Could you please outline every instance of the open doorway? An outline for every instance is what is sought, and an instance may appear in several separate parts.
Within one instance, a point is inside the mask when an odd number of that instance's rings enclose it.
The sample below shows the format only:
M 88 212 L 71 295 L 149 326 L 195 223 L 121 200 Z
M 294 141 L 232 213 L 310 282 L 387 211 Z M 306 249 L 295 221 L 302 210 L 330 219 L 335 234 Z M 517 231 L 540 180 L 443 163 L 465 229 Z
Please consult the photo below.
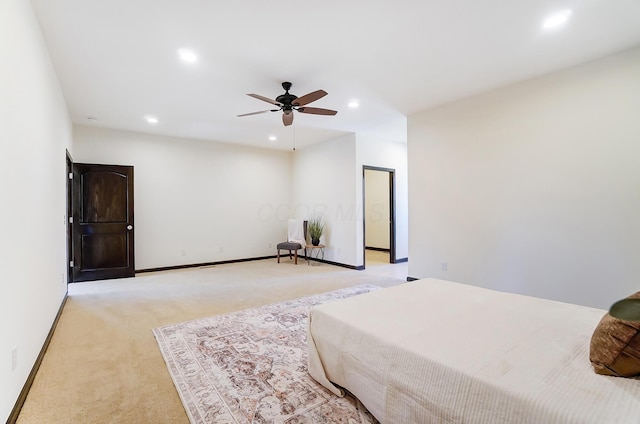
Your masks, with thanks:
M 363 225 L 364 265 L 368 264 L 396 263 L 395 238 L 395 169 L 368 166 L 364 165 L 363 170 Z

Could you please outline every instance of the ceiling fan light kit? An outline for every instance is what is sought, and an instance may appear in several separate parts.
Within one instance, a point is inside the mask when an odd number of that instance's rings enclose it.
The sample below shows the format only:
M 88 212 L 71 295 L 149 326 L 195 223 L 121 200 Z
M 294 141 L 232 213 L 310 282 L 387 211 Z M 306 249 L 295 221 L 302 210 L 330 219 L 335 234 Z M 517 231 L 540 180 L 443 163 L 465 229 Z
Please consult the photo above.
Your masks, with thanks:
M 328 115 L 332 116 L 337 114 L 337 111 L 328 109 L 311 107 L 303 107 L 310 103 L 320 99 L 328 94 L 325 90 L 317 90 L 300 97 L 288 92 L 293 84 L 290 82 L 283 82 L 282 86 L 286 93 L 280 95 L 274 100 L 267 97 L 252 93 L 247 95 L 254 98 L 270 103 L 278 107 L 278 109 L 272 109 L 238 115 L 240 117 L 254 115 L 269 112 L 274 112 L 283 111 L 282 118 L 284 126 L 289 126 L 293 123 L 294 111 L 302 113 L 320 115 Z

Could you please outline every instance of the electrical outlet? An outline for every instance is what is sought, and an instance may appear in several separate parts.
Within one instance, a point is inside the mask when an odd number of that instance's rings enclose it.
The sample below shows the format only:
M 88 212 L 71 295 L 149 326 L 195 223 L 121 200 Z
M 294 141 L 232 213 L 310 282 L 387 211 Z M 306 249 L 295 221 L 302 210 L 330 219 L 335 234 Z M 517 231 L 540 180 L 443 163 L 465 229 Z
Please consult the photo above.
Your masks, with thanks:
M 222 253 L 224 252 L 224 247 L 220 247 L 219 252 Z
M 18 355 L 17 346 L 15 346 L 12 348 L 11 355 L 11 370 L 14 371 L 16 370 L 18 361 Z
M 184 256 L 182 257 L 186 256 L 186 250 L 182 249 L 184 250 L 181 250 L 181 256 Z
M 448 263 L 446 261 L 442 261 L 444 262 L 441 262 L 441 270 L 443 271 L 447 271 L 448 267 Z

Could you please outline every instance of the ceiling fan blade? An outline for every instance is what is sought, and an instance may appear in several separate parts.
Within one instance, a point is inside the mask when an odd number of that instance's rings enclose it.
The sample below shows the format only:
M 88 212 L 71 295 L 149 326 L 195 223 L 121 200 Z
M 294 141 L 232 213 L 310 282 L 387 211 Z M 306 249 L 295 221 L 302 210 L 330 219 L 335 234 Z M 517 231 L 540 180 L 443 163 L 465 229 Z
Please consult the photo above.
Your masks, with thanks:
M 325 115 L 336 115 L 338 111 L 328 109 L 320 108 L 308 107 L 298 108 L 298 112 L 310 114 Z
M 266 97 L 256 94 L 247 94 L 247 95 L 260 100 L 279 106 L 282 106 L 282 104 L 276 101 Z
M 248 113 L 237 115 L 239 117 L 254 115 L 259 114 L 265 113 L 270 111 L 272 110 L 264 110 L 256 112 Z
M 282 117 L 284 126 L 289 126 L 292 124 L 293 120 L 293 112 L 292 112 L 288 114 L 283 113 Z
M 299 97 L 292 102 L 293 105 L 302 106 L 317 100 L 327 95 L 328 94 L 326 91 L 322 90 L 319 90 L 312 92 L 300 97 Z

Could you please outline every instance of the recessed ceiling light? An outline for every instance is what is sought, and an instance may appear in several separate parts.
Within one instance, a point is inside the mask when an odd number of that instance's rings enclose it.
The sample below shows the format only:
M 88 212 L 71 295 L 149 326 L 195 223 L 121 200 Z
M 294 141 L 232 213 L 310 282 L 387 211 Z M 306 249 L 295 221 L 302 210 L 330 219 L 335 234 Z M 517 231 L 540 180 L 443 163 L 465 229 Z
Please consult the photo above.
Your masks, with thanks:
M 196 54 L 191 50 L 184 48 L 182 48 L 178 50 L 178 54 L 181 59 L 186 62 L 196 62 L 198 58 Z
M 543 28 L 546 30 L 554 29 L 559 27 L 566 23 L 567 20 L 569 19 L 573 12 L 570 9 L 566 9 L 555 13 L 546 18 L 543 24 Z
M 97 121 L 97 117 L 93 116 L 87 116 L 86 119 L 90 121 Z
M 277 139 L 277 137 L 273 135 L 272 135 L 267 138 L 271 141 L 276 141 Z
M 354 99 L 349 101 L 348 106 L 351 108 L 358 108 L 359 106 L 359 101 Z
M 146 116 L 145 118 L 147 122 L 151 124 L 155 124 L 158 123 L 158 119 L 154 116 Z

